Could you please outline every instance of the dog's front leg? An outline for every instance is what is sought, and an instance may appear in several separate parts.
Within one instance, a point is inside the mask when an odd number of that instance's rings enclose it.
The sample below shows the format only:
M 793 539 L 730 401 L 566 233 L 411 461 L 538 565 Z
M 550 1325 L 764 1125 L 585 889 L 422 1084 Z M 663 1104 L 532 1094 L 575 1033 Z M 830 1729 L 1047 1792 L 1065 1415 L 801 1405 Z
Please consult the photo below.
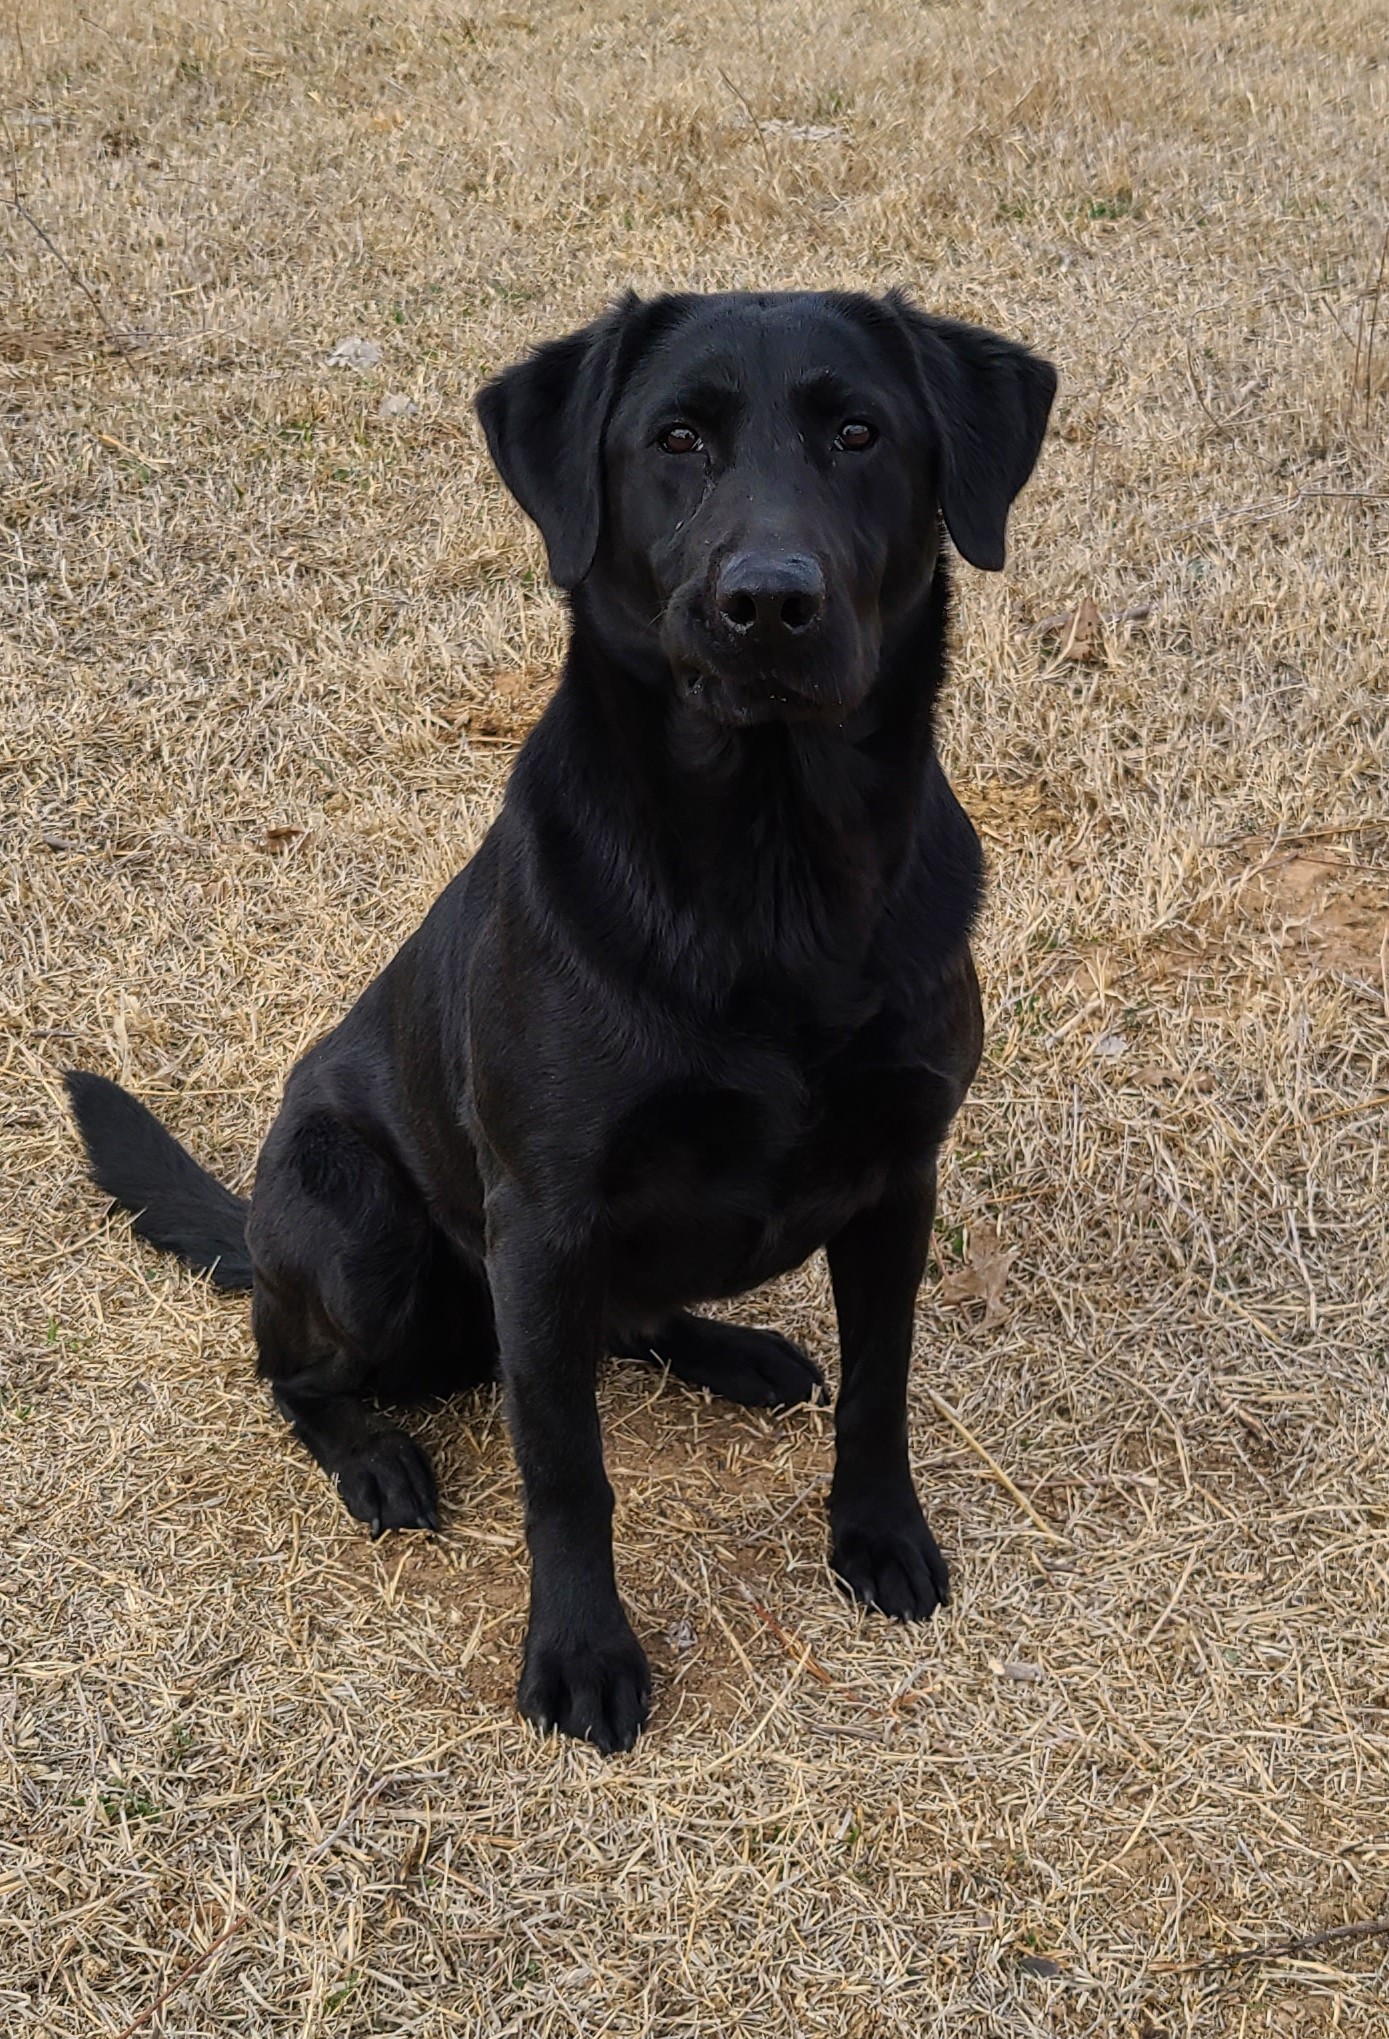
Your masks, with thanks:
M 527 1540 L 532 1564 L 531 1605 L 517 1705 L 536 1725 L 592 1741 L 605 1752 L 629 1749 L 648 1714 L 650 1670 L 616 1593 L 611 1532 L 613 1496 L 604 1468 L 594 1380 L 603 1344 L 603 1281 L 596 1252 L 557 1243 L 542 1214 L 518 1196 L 503 1192 L 488 1200 L 488 1272 L 495 1311 L 507 1418 L 523 1483 Z
M 906 1399 L 915 1303 L 925 1266 L 935 1209 L 936 1159 L 932 1152 L 912 1182 L 860 1214 L 829 1242 L 827 1252 L 840 1331 L 841 1383 L 836 1409 L 836 1459 L 830 1497 L 831 1561 L 840 1578 L 867 1604 L 900 1619 L 926 1619 L 948 1596 L 947 1570 L 916 1495 L 909 1464 Z

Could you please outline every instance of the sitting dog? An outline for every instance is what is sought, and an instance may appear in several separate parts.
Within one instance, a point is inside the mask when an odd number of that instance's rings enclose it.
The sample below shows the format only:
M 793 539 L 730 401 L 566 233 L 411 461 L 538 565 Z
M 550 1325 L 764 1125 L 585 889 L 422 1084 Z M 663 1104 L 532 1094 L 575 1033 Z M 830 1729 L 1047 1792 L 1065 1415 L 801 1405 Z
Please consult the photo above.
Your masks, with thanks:
M 785 1338 L 692 1314 L 827 1252 L 841 1343 L 830 1520 L 833 1569 L 865 1603 L 899 1619 L 925 1619 L 947 1595 L 947 1572 L 912 1485 L 906 1403 L 914 1308 L 933 1226 L 938 1150 L 981 1055 L 982 1015 L 968 939 L 982 883 L 980 846 L 937 761 L 932 724 L 946 663 L 949 580 L 943 532 L 974 567 L 1001 568 L 1009 506 L 1035 466 L 1056 387 L 1052 367 L 1016 343 L 921 312 L 901 294 L 630 295 L 588 328 L 543 346 L 482 389 L 477 406 L 496 468 L 544 537 L 553 580 L 570 595 L 572 634 L 560 686 L 517 758 L 501 812 L 477 854 L 338 1027 L 292 1070 L 246 1205 L 208 1176 L 140 1104 L 101 1076 L 66 1078 L 95 1179 L 151 1242 L 252 1296 L 259 1366 L 292 1428 L 371 1530 L 438 1526 L 430 1462 L 378 1409 L 500 1378 L 524 1491 L 533 1584 L 518 1704 L 532 1721 L 614 1750 L 629 1748 L 649 1712 L 649 1668 L 617 1592 L 594 1375 L 604 1352 L 649 1361 L 735 1402 L 782 1406 L 819 1395 L 820 1371 Z

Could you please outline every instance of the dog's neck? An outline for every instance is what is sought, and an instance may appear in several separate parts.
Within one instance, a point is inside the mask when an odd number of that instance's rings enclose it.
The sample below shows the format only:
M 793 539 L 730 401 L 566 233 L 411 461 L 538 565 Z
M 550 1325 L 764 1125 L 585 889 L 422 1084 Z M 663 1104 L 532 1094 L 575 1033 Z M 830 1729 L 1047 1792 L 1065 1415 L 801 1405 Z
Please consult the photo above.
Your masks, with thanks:
M 574 914 L 602 913 L 605 872 L 592 853 L 599 844 L 609 872 L 624 872 L 611 892 L 626 901 L 632 925 L 621 930 L 632 969 L 646 979 L 664 977 L 717 999 L 749 985 L 827 1010 L 852 994 L 901 867 L 913 850 L 934 772 L 933 708 L 944 670 L 949 578 L 942 560 L 916 611 L 888 642 L 870 696 L 842 725 L 769 723 L 738 730 L 711 722 L 698 703 L 685 700 L 664 662 L 636 645 L 630 660 L 612 656 L 613 632 L 593 628 L 582 593 L 574 605 L 573 637 L 560 690 L 517 767 L 517 788 L 555 849 L 553 877 Z

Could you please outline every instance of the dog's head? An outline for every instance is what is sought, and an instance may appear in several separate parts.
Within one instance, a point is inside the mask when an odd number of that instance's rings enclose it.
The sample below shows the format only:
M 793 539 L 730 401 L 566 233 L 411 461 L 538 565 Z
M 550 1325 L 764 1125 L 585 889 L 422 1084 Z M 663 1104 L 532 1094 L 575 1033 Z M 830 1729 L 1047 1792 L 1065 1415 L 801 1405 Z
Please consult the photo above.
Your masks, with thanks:
M 482 389 L 477 409 L 501 477 L 544 535 L 554 582 L 600 607 L 608 631 L 644 654 L 657 650 L 686 697 L 722 723 L 842 718 L 868 694 L 886 641 L 918 608 L 934 574 L 942 519 L 960 553 L 978 568 L 1002 567 L 1007 513 L 1037 459 L 1057 381 L 1050 363 L 984 330 L 925 315 L 900 295 L 786 294 L 626 298 L 592 326 L 541 348 Z

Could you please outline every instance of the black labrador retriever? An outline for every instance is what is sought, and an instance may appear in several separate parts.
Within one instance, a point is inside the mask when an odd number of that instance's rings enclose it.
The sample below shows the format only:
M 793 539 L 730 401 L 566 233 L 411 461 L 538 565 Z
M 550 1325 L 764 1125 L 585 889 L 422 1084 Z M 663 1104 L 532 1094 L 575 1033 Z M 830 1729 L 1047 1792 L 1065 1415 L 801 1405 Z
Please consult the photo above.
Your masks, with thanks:
M 138 1102 L 101 1077 L 73 1071 L 67 1082 L 97 1183 L 133 1213 L 142 1236 L 252 1296 L 259 1367 L 295 1432 L 371 1530 L 437 1526 L 435 1477 L 421 1449 L 377 1410 L 500 1376 L 524 1489 L 533 1587 L 518 1705 L 531 1720 L 614 1750 L 630 1747 L 649 1710 L 649 1669 L 617 1593 L 594 1375 L 604 1352 L 650 1361 L 734 1401 L 781 1406 L 818 1395 L 820 1371 L 785 1338 L 691 1314 L 827 1251 L 842 1349 L 830 1518 L 835 1572 L 868 1605 L 905 1620 L 928 1617 L 947 1594 L 946 1569 L 912 1486 L 905 1405 L 914 1309 L 932 1232 L 937 1151 L 978 1064 L 983 1023 L 968 938 L 981 887 L 980 846 L 936 759 L 932 719 L 946 661 L 948 577 L 941 524 L 975 567 L 1002 566 L 1007 513 L 1037 459 L 1056 385 L 1051 365 L 992 333 L 925 315 L 899 293 L 629 297 L 588 328 L 544 346 L 481 390 L 477 407 L 497 469 L 544 537 L 554 582 L 571 593 L 572 637 L 560 686 L 516 761 L 502 811 L 478 853 L 340 1025 L 297 1064 L 261 1155 L 249 1207 L 212 1180 Z

